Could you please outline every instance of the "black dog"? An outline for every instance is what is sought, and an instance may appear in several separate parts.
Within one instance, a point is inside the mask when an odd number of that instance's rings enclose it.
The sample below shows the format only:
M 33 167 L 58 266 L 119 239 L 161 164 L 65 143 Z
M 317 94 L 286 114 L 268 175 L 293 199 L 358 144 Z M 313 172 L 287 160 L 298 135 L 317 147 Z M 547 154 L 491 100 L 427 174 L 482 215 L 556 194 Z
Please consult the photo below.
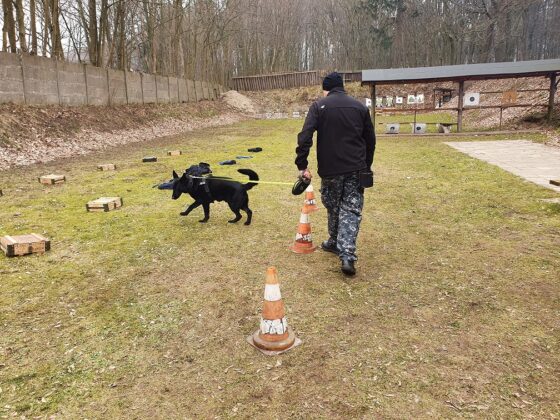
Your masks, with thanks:
M 188 194 L 195 200 L 185 211 L 180 213 L 182 216 L 186 216 L 194 209 L 202 205 L 204 210 L 204 218 L 199 222 L 204 223 L 208 221 L 210 216 L 210 204 L 216 201 L 226 201 L 231 209 L 235 214 L 235 218 L 229 221 L 229 223 L 237 223 L 242 217 L 240 210 L 243 210 L 247 215 L 247 219 L 244 225 L 250 225 L 252 218 L 252 212 L 249 207 L 249 199 L 247 191 L 254 187 L 258 183 L 254 182 L 249 182 L 245 184 L 236 181 L 225 179 L 215 178 L 211 175 L 211 171 L 208 164 L 202 163 L 198 165 L 194 165 L 187 169 L 181 177 L 173 170 L 173 180 L 166 184 L 161 184 L 160 189 L 173 189 L 172 199 L 176 200 L 184 193 Z M 259 181 L 258 174 L 251 170 L 247 169 L 240 169 L 238 172 L 249 177 L 249 181 Z

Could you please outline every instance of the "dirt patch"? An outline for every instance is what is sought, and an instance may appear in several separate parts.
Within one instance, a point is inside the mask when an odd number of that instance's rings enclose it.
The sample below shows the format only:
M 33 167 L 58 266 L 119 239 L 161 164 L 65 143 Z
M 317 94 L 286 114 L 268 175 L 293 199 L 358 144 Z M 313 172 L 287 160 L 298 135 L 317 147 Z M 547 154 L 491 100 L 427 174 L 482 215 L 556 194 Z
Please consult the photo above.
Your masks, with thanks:
M 223 95 L 224 101 L 231 107 L 243 112 L 250 114 L 255 114 L 256 110 L 255 106 L 252 100 L 246 96 L 234 90 L 230 90 Z
M 202 128 L 227 125 L 246 119 L 248 114 L 228 105 L 225 101 L 205 101 L 195 104 L 166 104 L 111 107 L 35 107 L 12 105 L 0 105 L 0 171 L 16 166 L 48 162 L 56 159 L 77 156 L 129 143 L 146 141 L 159 137 L 174 135 Z

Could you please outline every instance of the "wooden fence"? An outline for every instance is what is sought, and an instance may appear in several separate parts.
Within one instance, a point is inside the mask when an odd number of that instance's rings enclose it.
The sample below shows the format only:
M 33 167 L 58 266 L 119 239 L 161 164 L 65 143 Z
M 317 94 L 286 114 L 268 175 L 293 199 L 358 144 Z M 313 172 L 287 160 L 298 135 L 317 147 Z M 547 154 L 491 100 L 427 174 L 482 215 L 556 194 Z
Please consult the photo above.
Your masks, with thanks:
M 232 89 L 239 91 L 258 91 L 299 87 L 306 86 L 320 85 L 322 79 L 326 73 L 325 71 L 307 71 L 305 72 L 297 72 L 276 74 L 249 76 L 235 77 L 232 78 Z M 343 77 L 345 82 L 361 82 L 361 72 L 340 72 Z

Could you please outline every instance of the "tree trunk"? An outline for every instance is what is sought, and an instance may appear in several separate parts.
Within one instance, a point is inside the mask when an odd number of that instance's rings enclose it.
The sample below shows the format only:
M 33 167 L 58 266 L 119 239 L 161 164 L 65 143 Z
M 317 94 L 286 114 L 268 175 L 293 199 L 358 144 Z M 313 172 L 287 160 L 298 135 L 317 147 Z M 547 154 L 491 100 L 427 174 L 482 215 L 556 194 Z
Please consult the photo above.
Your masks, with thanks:
M 13 54 L 17 52 L 16 38 L 15 25 L 13 13 L 12 2 L 11 0 L 2 0 L 2 2 L 4 13 L 4 24 L 3 31 L 7 36 L 9 43 L 10 50 Z
M 14 6 L 15 6 L 17 25 L 19 37 L 20 48 L 22 52 L 26 53 L 28 50 L 27 48 L 26 35 L 24 19 L 24 13 L 22 4 L 22 0 L 15 0 Z
M 38 51 L 37 31 L 36 20 L 36 1 L 34 0 L 30 0 L 30 14 L 31 36 L 32 37 L 31 44 L 31 53 L 32 55 L 36 55 Z

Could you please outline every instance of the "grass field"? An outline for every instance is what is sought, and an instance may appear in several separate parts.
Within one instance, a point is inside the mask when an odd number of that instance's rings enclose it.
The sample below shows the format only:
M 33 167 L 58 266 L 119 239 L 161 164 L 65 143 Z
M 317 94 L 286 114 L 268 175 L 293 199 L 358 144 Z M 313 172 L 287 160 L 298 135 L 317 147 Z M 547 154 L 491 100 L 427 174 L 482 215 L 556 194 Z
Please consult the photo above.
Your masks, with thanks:
M 212 164 L 217 175 L 235 175 L 235 167 L 219 167 L 216 162 L 247 153 L 247 147 L 262 146 L 264 151 L 242 165 L 256 170 L 263 180 L 293 182 L 296 173 L 293 161 L 295 136 L 302 121 L 252 121 L 229 127 L 194 132 L 182 137 L 158 140 L 90 156 L 0 173 L 0 234 L 42 233 L 52 239 L 52 251 L 45 255 L 8 259 L 0 255 L 0 417 L 115 418 L 420 418 L 480 417 L 491 418 L 560 418 L 560 297 L 560 205 L 541 201 L 558 195 L 451 149 L 437 139 L 379 139 L 375 163 L 376 187 L 367 191 L 359 248 L 358 276 L 345 279 L 333 254 L 295 255 L 288 251 L 295 235 L 302 199 L 291 195 L 289 187 L 260 185 L 249 192 L 255 219 L 250 227 L 226 223 L 231 214 L 225 203 L 213 204 L 209 224 L 199 224 L 201 208 L 185 218 L 178 215 L 191 200 L 171 201 L 170 193 L 151 188 L 177 171 L 202 160 Z M 278 268 L 288 319 L 304 345 L 278 357 L 264 357 L 244 341 L 258 327 L 266 268 L 271 264 Z M 124 208 L 110 213 L 85 213 L 86 201 L 114 194 L 124 197 Z M 56 188 L 39 185 L 37 176 L 49 173 L 65 173 L 69 182 Z M 312 215 L 315 243 L 326 238 L 326 216 L 323 210 Z M 96 172 L 96 163 L 117 163 L 118 172 Z M 141 164 L 142 155 L 160 155 L 159 163 Z M 168 159 L 165 151 L 180 148 L 186 154 Z

